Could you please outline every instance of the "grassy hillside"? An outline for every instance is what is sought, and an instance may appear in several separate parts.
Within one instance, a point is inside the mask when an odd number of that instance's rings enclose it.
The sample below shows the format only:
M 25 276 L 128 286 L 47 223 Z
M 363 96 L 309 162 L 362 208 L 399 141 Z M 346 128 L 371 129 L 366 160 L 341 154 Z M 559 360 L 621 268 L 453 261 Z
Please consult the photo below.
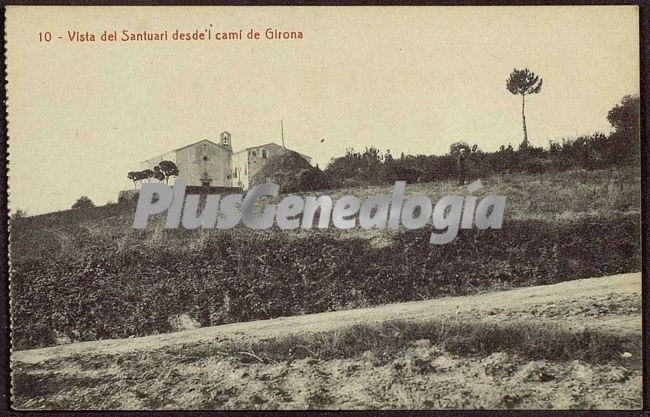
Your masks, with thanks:
M 253 231 L 242 227 L 227 231 L 211 230 L 163 230 L 161 218 L 155 219 L 145 231 L 131 229 L 134 207 L 118 205 L 48 214 L 12 221 L 11 229 L 13 342 L 20 349 L 57 344 L 61 342 L 121 337 L 172 331 L 174 316 L 185 314 L 203 326 L 232 322 L 413 300 L 636 271 L 640 270 L 640 179 L 637 171 L 628 170 L 572 171 L 555 174 L 501 176 L 483 180 L 485 187 L 477 195 L 499 194 L 508 196 L 506 219 L 502 230 L 464 231 L 449 245 L 435 246 L 428 244 L 429 229 L 396 232 L 323 230 L 299 231 Z M 450 193 L 465 193 L 451 182 L 409 185 L 406 192 L 426 194 L 435 199 Z M 331 191 L 333 199 L 345 194 L 364 196 L 390 193 L 390 187 L 373 187 Z
M 374 308 L 237 324 L 166 335 L 106 342 L 93 342 L 57 348 L 17 352 L 13 355 L 14 406 L 26 409 L 363 409 L 510 408 L 637 409 L 642 405 L 641 276 L 636 273 L 475 296 L 396 304 Z

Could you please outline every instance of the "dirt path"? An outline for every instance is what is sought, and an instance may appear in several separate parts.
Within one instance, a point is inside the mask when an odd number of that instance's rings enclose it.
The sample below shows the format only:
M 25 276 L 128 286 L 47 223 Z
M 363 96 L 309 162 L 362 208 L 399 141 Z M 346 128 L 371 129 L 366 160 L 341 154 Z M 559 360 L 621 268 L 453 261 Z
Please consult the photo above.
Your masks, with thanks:
M 433 300 L 393 304 L 369 308 L 324 313 L 224 325 L 193 330 L 128 339 L 115 339 L 77 343 L 45 348 L 12 352 L 12 361 L 31 364 L 78 354 L 112 354 L 156 349 L 164 346 L 208 342 L 213 340 L 276 337 L 305 332 L 327 331 L 356 324 L 396 319 L 407 320 L 447 317 L 462 313 L 465 317 L 504 321 L 527 319 L 554 322 L 575 328 L 591 326 L 597 327 L 602 331 L 641 333 L 640 303 L 628 303 L 630 299 L 641 300 L 641 272 L 571 281 L 557 284 L 517 289 L 471 296 L 451 297 Z M 563 320 L 570 316 L 579 316 L 580 320 Z

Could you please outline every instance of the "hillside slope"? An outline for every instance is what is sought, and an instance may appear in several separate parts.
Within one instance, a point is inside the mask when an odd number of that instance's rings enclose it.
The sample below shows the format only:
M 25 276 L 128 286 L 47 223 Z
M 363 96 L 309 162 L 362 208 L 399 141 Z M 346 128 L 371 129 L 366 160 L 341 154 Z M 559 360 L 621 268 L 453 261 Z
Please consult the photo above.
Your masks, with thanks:
M 631 273 L 605 277 L 575 280 L 556 284 L 515 289 L 472 296 L 450 297 L 432 300 L 392 304 L 375 307 L 322 313 L 230 324 L 164 334 L 124 339 L 116 339 L 84 342 L 30 350 L 14 351 L 12 357 L 15 362 L 35 363 L 80 354 L 114 354 L 138 350 L 149 350 L 177 344 L 189 345 L 228 339 L 282 337 L 304 332 L 330 331 L 362 323 L 395 320 L 419 320 L 448 317 L 461 314 L 475 319 L 508 320 L 534 319 L 538 321 L 550 321 L 570 326 L 575 330 L 586 327 L 595 327 L 603 331 L 641 333 L 641 316 L 619 315 L 607 310 L 599 313 L 598 308 L 600 304 L 621 299 L 637 301 L 641 293 L 641 273 Z M 579 312 L 585 313 L 579 322 L 564 322 L 565 315 L 575 315 Z
M 51 346 L 63 343 L 149 335 L 175 331 L 174 318 L 187 315 L 201 327 L 458 295 L 639 271 L 641 263 L 640 237 L 639 177 L 633 169 L 590 171 L 576 171 L 535 175 L 504 175 L 483 179 L 484 188 L 477 195 L 495 194 L 508 196 L 506 216 L 502 230 L 462 230 L 449 245 L 430 245 L 431 227 L 415 230 L 316 229 L 312 230 L 252 230 L 242 226 L 229 230 L 203 230 L 165 229 L 163 216 L 154 217 L 145 231 L 131 228 L 134 208 L 124 204 L 17 219 L 11 223 L 11 292 L 14 346 L 23 349 Z M 425 194 L 435 200 L 446 194 L 465 194 L 466 189 L 450 182 L 408 185 L 407 194 Z M 348 193 L 362 198 L 391 193 L 389 186 L 330 190 L 334 200 Z
M 212 327 L 190 331 L 120 340 L 104 340 L 13 352 L 14 400 L 20 408 L 63 408 L 78 409 L 99 404 L 93 399 L 104 398 L 104 408 L 401 408 L 493 407 L 500 408 L 634 408 L 641 405 L 641 274 L 634 273 L 462 297 L 455 297 Z M 435 319 L 446 327 L 462 321 L 483 330 L 489 346 L 474 350 L 449 344 L 449 336 L 413 334 L 412 340 L 397 335 L 414 331 L 404 322 L 417 326 Z M 372 328 L 400 331 L 384 343 L 404 342 L 386 358 L 374 348 L 361 347 L 357 353 L 319 353 L 312 350 L 360 331 L 359 344 L 369 343 Z M 524 332 L 525 338 L 512 337 L 511 342 L 500 345 L 492 332 L 498 329 L 506 331 L 501 336 Z M 303 344 L 311 354 L 293 357 L 290 352 Z M 548 351 L 541 344 L 563 344 L 560 354 Z M 476 381 L 470 386 L 462 384 L 470 378 Z M 575 339 L 581 344 L 570 347 Z

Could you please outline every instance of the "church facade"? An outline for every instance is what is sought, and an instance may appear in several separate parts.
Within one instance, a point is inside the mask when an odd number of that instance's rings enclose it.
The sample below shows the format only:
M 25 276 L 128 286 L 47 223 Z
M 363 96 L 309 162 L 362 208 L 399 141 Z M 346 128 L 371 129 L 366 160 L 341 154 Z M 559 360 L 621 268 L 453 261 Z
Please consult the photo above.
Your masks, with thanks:
M 260 170 L 271 157 L 284 153 L 287 149 L 275 143 L 269 143 L 244 149 L 233 153 L 231 133 L 225 131 L 220 134 L 218 143 L 206 139 L 178 148 L 159 156 L 141 162 L 141 169 L 151 169 L 163 160 L 169 160 L 175 163 L 180 171 L 178 177 L 187 180 L 188 185 L 230 187 L 237 187 L 247 191 L 252 176 Z M 311 163 L 311 157 L 300 154 L 306 161 Z

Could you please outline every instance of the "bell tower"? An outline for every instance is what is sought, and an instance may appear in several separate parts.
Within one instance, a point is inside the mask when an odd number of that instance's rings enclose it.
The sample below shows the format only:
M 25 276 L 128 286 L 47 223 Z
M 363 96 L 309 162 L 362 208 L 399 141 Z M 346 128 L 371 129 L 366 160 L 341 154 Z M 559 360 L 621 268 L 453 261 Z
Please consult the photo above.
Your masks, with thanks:
M 231 136 L 230 132 L 224 131 L 220 134 L 220 145 L 224 147 L 231 151 L 232 151 Z

